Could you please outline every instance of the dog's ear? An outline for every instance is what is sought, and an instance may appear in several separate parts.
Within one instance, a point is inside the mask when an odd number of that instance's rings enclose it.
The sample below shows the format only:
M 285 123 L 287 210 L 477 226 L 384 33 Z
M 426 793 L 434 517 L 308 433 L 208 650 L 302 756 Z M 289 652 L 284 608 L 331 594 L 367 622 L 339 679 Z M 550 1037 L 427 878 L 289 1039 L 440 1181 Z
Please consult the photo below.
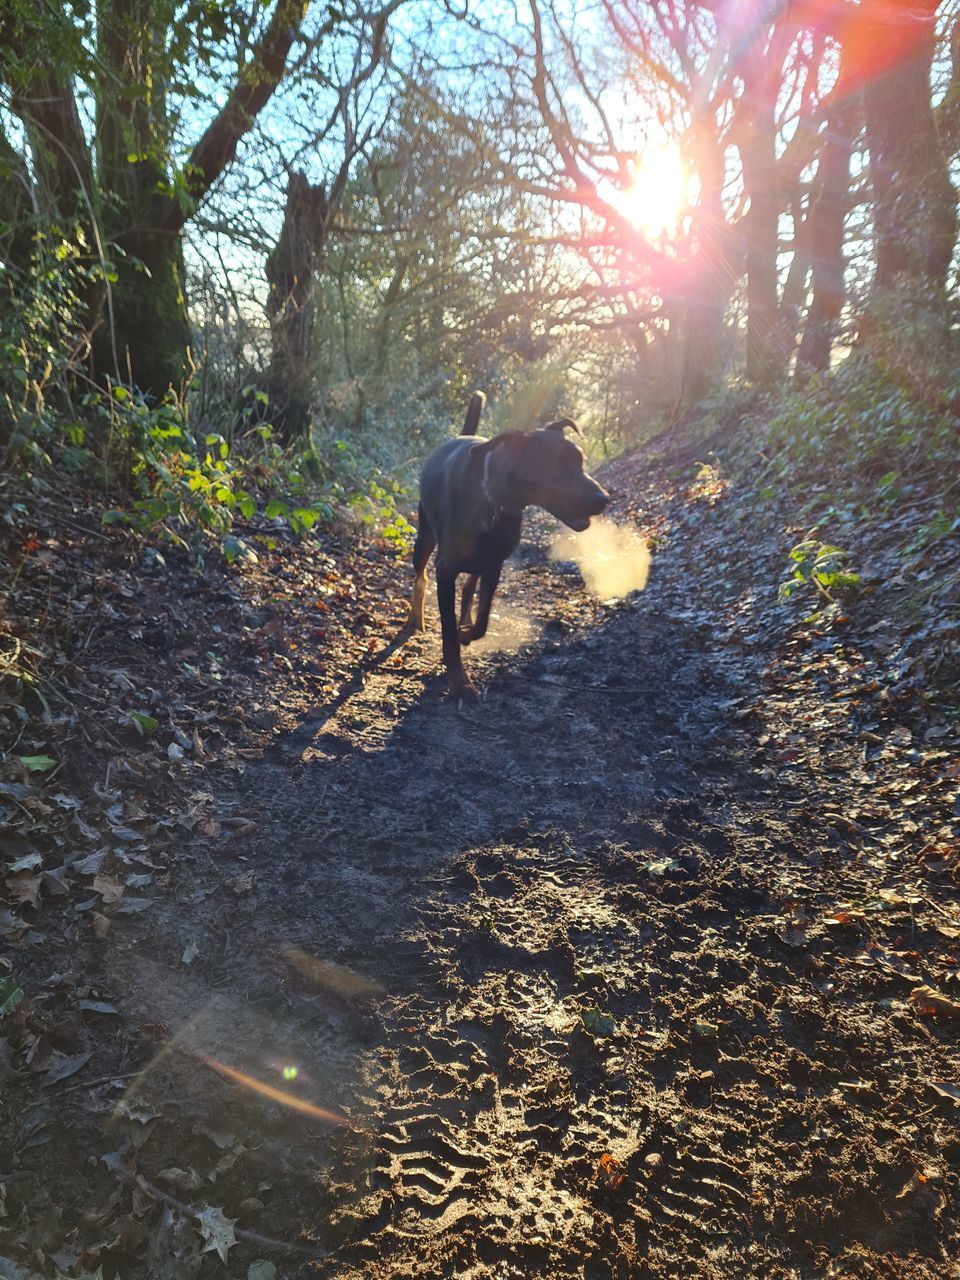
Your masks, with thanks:
M 573 430 L 577 435 L 582 436 L 581 432 L 575 421 L 568 417 L 564 417 L 550 422 L 544 426 L 543 430 L 555 432 L 562 434 L 566 428 Z

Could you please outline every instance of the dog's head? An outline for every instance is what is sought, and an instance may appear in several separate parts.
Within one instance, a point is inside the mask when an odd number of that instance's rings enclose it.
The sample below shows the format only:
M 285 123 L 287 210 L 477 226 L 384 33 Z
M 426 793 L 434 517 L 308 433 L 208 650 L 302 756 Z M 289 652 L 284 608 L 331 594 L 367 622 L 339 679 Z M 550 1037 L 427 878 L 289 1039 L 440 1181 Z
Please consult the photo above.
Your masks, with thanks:
M 584 470 L 584 455 L 578 447 L 564 436 L 565 428 L 580 431 L 571 419 L 565 418 L 548 423 L 544 428 L 525 432 L 507 432 L 490 441 L 485 466 L 485 486 L 489 497 L 504 509 L 518 512 L 528 505 L 541 506 L 574 531 L 583 531 L 589 526 L 591 517 L 601 514 L 609 502 L 609 494 Z

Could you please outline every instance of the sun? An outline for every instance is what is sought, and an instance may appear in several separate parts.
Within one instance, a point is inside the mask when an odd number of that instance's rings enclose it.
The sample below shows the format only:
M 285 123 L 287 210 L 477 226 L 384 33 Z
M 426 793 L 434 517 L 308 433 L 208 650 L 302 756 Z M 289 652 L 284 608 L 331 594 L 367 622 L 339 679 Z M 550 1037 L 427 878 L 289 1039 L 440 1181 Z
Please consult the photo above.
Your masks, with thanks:
M 648 148 L 640 156 L 627 187 L 611 189 L 604 193 L 605 197 L 632 226 L 649 240 L 669 238 L 676 234 L 686 204 L 688 179 L 680 152 L 676 144 L 668 143 L 660 146 Z

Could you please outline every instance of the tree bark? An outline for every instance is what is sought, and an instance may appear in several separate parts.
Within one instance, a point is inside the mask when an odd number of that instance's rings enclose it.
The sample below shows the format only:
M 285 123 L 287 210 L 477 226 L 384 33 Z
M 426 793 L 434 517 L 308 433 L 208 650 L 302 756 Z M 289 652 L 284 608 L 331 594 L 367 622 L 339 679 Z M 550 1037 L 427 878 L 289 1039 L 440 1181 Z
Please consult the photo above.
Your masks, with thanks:
M 315 373 L 315 348 L 316 274 L 323 252 L 327 230 L 328 208 L 327 194 L 323 184 L 311 185 L 302 172 L 292 172 L 289 180 L 283 226 L 276 246 L 267 258 L 266 272 L 269 288 L 266 309 L 271 331 L 272 357 L 268 383 L 274 420 L 283 439 L 288 442 L 308 437 L 311 423 Z
M 797 373 L 801 378 L 810 373 L 828 371 L 834 337 L 845 298 L 843 243 L 845 219 L 849 204 L 850 162 L 859 113 L 859 99 L 849 91 L 841 75 L 827 119 L 825 137 L 817 174 L 819 195 L 810 215 L 809 247 L 812 264 L 812 299 L 806 318 L 797 360 Z
M 777 267 L 781 197 L 776 151 L 776 105 L 787 35 L 785 23 L 775 26 L 766 49 L 758 42 L 751 63 L 752 73 L 745 77 L 744 94 L 737 108 L 736 132 L 750 206 L 744 221 L 747 288 L 747 345 L 746 372 L 748 379 L 760 386 L 771 386 L 783 372 L 785 361 L 778 318 L 778 290 Z
M 936 109 L 935 118 L 939 139 L 947 161 L 955 160 L 960 152 L 960 17 L 956 17 L 950 36 L 951 75 L 944 97 Z
M 957 230 L 956 198 L 937 133 L 931 102 L 930 75 L 934 49 L 936 0 L 916 0 L 899 10 L 884 0 L 866 0 L 862 7 L 867 26 L 862 54 L 869 59 L 864 90 L 864 109 L 873 193 L 876 252 L 875 297 L 898 282 L 919 285 L 935 299 L 943 297 Z

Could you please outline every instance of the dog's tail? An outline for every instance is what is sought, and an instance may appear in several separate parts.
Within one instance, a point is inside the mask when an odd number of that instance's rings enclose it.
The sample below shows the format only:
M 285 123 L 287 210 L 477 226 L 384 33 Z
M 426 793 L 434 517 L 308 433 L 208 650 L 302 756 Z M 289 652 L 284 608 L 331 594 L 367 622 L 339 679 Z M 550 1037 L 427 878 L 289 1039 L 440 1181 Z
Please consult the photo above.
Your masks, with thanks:
M 480 391 L 474 391 L 470 400 L 461 432 L 461 436 L 471 436 L 476 434 L 481 416 L 486 403 L 486 395 Z

